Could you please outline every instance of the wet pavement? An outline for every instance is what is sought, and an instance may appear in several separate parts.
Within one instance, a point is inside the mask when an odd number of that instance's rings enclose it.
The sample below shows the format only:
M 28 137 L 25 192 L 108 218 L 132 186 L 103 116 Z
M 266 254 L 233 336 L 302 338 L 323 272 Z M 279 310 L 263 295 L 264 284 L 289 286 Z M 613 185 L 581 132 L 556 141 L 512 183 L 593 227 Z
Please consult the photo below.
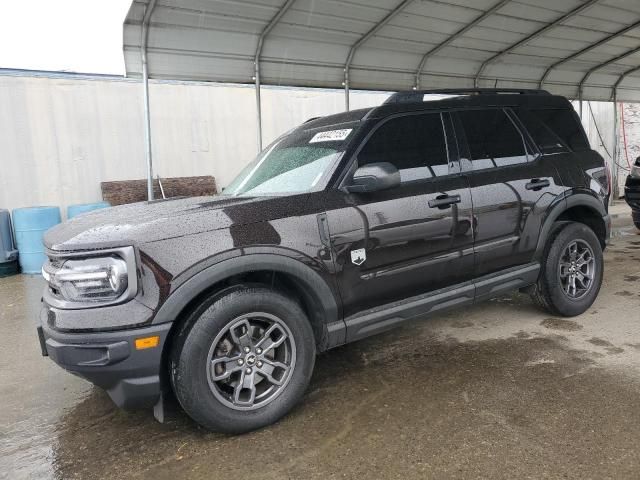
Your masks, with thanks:
M 0 279 L 0 429 L 0 479 L 36 478 L 93 479 L 103 478 L 206 479 L 259 477 L 263 479 L 409 478 L 638 478 L 640 471 L 640 235 L 621 217 L 606 256 L 605 282 L 597 302 L 587 313 L 572 319 L 556 318 L 535 308 L 526 295 L 512 294 L 463 310 L 457 310 L 322 354 L 304 402 L 278 424 L 260 431 L 236 437 L 213 434 L 200 429 L 173 404 L 165 424 L 156 423 L 150 411 L 127 412 L 116 409 L 104 393 L 41 357 L 34 327 L 42 283 L 38 277 L 22 276 Z

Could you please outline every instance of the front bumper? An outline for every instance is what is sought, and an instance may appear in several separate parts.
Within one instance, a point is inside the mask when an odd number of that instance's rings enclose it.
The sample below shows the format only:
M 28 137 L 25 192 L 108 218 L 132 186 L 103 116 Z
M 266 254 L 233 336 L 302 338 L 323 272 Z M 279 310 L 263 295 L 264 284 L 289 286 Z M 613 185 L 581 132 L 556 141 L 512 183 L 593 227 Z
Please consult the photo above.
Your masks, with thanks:
M 106 390 L 116 405 L 124 408 L 155 406 L 161 395 L 161 369 L 163 348 L 172 324 L 168 323 L 133 329 L 104 332 L 80 333 L 63 333 L 49 327 L 46 320 L 46 309 L 43 309 L 41 325 L 37 328 L 43 355 L 48 356 L 61 367 L 76 375 L 81 377 Z M 138 350 L 135 345 L 135 339 L 158 336 L 159 340 L 157 346 Z

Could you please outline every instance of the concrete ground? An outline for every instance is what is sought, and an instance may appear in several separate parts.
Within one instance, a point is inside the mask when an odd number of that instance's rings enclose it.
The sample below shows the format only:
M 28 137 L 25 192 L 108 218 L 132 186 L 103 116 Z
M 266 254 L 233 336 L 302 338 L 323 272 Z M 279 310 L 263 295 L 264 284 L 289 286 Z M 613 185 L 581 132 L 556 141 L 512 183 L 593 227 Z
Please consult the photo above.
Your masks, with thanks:
M 0 478 L 17 479 L 30 478 L 99 479 L 105 478 L 204 479 L 230 478 L 293 479 L 370 478 L 639 478 L 640 467 L 640 234 L 631 227 L 627 209 L 617 206 L 615 237 L 606 254 L 605 282 L 596 304 L 583 315 L 572 319 L 556 318 L 535 308 L 526 295 L 512 294 L 467 309 L 454 311 L 328 352 L 318 358 L 312 383 L 302 404 L 276 425 L 251 434 L 233 437 L 204 432 L 174 405 L 165 424 L 156 424 L 150 411 L 126 412 L 116 409 L 102 391 L 56 367 L 50 360 L 41 357 L 34 327 L 42 283 L 38 277 L 20 276 L 0 280 Z

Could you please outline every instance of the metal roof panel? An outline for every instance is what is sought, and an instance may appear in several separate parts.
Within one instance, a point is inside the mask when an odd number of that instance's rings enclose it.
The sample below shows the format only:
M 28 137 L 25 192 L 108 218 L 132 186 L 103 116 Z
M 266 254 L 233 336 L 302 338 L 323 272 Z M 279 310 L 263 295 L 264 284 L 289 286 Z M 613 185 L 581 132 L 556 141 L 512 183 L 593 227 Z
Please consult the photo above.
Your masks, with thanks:
M 413 0 L 354 51 L 349 83 L 351 88 L 395 90 L 411 88 L 422 57 L 437 45 L 450 39 L 449 43 L 429 57 L 421 76 L 422 86 L 470 86 L 482 62 L 505 50 L 509 52 L 487 65 L 479 79 L 480 85 L 521 86 L 525 84 L 534 87 L 549 66 L 640 20 L 640 2 L 627 0 L 600 0 L 523 43 L 523 39 L 584 4 L 586 0 L 513 0 L 495 9 L 476 25 L 457 35 L 461 29 L 498 4 L 498 0 Z M 255 52 L 259 35 L 283 5 L 285 0 L 159 0 L 149 22 L 149 77 L 250 83 L 253 77 Z M 351 48 L 401 4 L 401 0 L 295 0 L 266 38 L 260 62 L 262 83 L 301 86 L 340 87 L 343 80 L 343 69 Z M 552 69 L 544 85 L 553 92 L 575 92 L 581 77 L 592 68 L 640 46 L 640 31 L 638 27 Z M 140 30 L 147 0 L 135 0 L 125 20 L 123 42 L 127 75 L 140 75 Z M 594 99 L 608 99 L 607 85 L 613 86 L 621 74 L 639 64 L 640 57 L 632 55 L 596 70 L 587 81 L 584 93 Z M 640 75 L 630 74 L 624 81 L 623 95 L 640 99 Z

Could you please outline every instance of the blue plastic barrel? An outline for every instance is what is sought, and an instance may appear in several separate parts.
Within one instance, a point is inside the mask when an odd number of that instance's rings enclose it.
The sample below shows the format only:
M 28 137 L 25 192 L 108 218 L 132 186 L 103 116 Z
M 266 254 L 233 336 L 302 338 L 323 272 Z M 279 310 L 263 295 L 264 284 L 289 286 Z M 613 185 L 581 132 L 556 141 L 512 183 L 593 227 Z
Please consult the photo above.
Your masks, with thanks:
M 44 253 L 43 238 L 45 231 L 57 224 L 61 223 L 60 209 L 56 207 L 42 206 L 44 207 L 34 207 L 14 209 L 12 213 L 14 228 L 14 232 L 19 255 L 19 262 L 23 273 L 35 274 L 40 272 L 42 266 L 46 258 Z
M 98 203 L 93 203 L 73 205 L 68 206 L 67 211 L 67 219 L 70 219 L 78 215 L 82 214 L 96 210 L 107 208 L 111 206 L 109 202 L 96 202 Z

